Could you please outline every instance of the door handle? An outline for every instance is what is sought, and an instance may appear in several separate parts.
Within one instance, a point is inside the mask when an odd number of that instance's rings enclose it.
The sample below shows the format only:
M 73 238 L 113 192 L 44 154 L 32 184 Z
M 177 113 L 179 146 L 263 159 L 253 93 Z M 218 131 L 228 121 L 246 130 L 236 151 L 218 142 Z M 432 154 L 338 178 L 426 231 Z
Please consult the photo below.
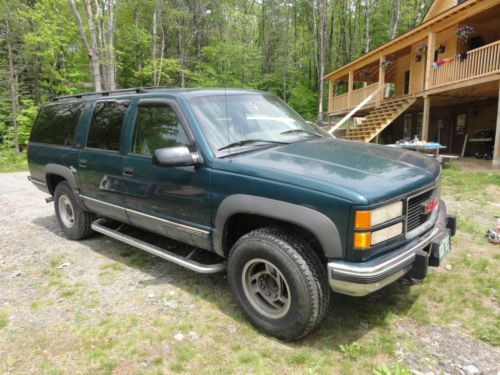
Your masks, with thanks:
M 133 176 L 133 168 L 131 167 L 124 167 L 123 170 L 123 175 L 126 176 Z
M 87 166 L 87 160 L 83 159 L 79 159 L 79 166 L 83 168 L 86 168 Z

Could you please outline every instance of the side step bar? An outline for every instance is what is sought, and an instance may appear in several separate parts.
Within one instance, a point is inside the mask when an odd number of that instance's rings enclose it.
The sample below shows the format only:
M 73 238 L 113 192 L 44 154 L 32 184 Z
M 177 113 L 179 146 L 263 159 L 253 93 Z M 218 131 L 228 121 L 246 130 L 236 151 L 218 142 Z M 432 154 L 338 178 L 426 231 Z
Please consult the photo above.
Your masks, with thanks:
M 99 218 L 91 224 L 91 228 L 95 231 L 132 246 L 169 261 L 193 271 L 206 274 L 225 271 L 226 267 L 226 262 L 211 264 L 203 264 L 188 258 L 193 252 L 187 257 L 181 256 L 169 251 L 130 236 L 105 226 L 106 218 Z

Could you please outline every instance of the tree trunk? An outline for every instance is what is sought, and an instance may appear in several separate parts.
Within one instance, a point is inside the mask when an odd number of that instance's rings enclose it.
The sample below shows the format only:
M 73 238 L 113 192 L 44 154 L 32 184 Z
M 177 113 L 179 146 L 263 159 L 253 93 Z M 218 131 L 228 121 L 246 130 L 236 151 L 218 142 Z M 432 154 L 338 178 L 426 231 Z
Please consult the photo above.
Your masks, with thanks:
M 400 14 L 400 0 L 391 0 L 391 5 L 390 16 L 389 25 L 388 36 L 390 40 L 394 39 L 396 37 L 398 26 Z
M 72 11 L 77 21 L 80 37 L 83 45 L 86 50 L 89 57 L 95 90 L 98 92 L 102 91 L 102 82 L 100 70 L 100 64 L 98 52 L 96 35 L 90 0 L 85 0 L 85 4 L 88 20 L 91 43 L 87 41 L 86 33 L 82 21 L 75 4 L 74 0 L 69 0 Z
M 12 120 L 13 128 L 13 140 L 14 142 L 16 155 L 19 155 L 20 151 L 17 124 L 17 115 L 18 93 L 17 77 L 14 66 L 14 61 L 12 44 L 10 24 L 9 25 L 9 20 L 11 16 L 8 7 L 7 1 L 4 0 L 5 14 L 5 38 L 7 46 L 8 60 L 8 73 L 10 85 Z
M 153 14 L 152 45 L 152 53 L 153 75 L 153 85 L 156 86 L 157 78 L 156 60 L 157 36 L 157 18 L 158 2 L 156 2 L 155 9 Z
M 108 90 L 116 90 L 115 65 L 115 60 L 114 53 L 115 55 L 113 39 L 114 33 L 114 25 L 113 0 L 107 0 L 108 10 L 107 35 L 107 58 L 108 62 L 107 66 L 108 78 Z
M 367 53 L 370 51 L 370 23 L 369 25 L 370 19 L 370 6 L 369 1 L 371 0 L 366 0 L 364 1 L 365 15 L 365 39 L 365 43 L 364 52 Z

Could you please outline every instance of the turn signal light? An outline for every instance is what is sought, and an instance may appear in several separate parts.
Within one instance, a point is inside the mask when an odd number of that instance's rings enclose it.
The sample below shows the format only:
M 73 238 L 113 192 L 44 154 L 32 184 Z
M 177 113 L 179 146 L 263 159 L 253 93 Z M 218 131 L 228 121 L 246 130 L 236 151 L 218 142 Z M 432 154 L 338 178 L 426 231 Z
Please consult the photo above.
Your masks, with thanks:
M 356 249 L 369 249 L 371 245 L 371 233 L 369 232 L 355 232 L 354 235 L 354 240 L 353 247 Z
M 369 229 L 371 226 L 371 212 L 369 211 L 356 211 L 355 214 L 355 220 L 354 225 L 355 229 Z

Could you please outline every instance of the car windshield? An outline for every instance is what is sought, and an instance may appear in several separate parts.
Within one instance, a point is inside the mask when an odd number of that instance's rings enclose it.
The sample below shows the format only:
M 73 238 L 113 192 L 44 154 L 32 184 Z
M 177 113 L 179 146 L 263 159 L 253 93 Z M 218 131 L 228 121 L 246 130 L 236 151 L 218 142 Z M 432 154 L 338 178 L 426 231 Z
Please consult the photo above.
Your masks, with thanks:
M 224 95 L 197 97 L 190 100 L 191 107 L 212 147 L 217 150 L 220 156 L 230 152 L 290 143 L 310 138 L 323 137 L 329 134 L 316 125 L 307 122 L 280 99 L 272 95 L 266 94 L 231 94 Z

